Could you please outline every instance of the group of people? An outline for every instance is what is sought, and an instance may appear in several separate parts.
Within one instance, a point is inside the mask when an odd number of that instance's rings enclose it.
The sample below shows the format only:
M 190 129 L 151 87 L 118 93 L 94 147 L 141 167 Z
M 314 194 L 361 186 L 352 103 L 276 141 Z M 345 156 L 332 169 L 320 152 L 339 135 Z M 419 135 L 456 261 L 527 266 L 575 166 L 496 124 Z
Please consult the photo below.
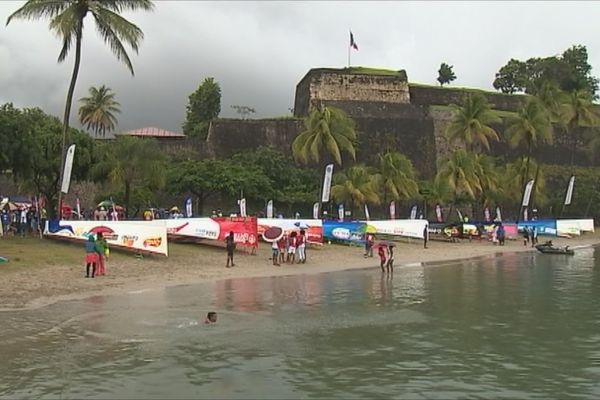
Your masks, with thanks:
M 97 276 L 102 276 L 106 274 L 105 265 L 105 261 L 109 254 L 109 248 L 106 240 L 101 233 L 97 233 L 97 237 L 94 237 L 94 234 L 89 234 L 88 239 L 85 243 L 85 250 L 86 278 L 94 278 Z
M 280 239 L 272 242 L 272 261 L 274 266 L 281 266 L 282 263 L 298 264 L 306 262 L 306 247 L 307 241 L 305 229 L 301 229 L 299 232 L 293 231 L 291 233 L 282 235 Z
M 38 234 L 45 225 L 47 219 L 46 210 L 41 207 L 39 214 L 35 207 L 28 207 L 22 206 L 16 209 L 11 210 L 8 205 L 6 205 L 0 212 L 0 220 L 2 227 L 1 226 L 0 236 L 16 235 L 25 236 L 29 234 Z
M 530 227 L 523 228 L 523 236 L 524 246 L 526 246 L 530 243 L 531 243 L 531 247 L 534 247 L 538 242 L 538 233 L 535 227 Z
M 505 243 L 505 238 L 506 234 L 504 226 L 500 223 L 496 225 L 495 225 L 492 232 L 492 242 L 494 245 L 499 244 L 497 245 L 503 246 Z

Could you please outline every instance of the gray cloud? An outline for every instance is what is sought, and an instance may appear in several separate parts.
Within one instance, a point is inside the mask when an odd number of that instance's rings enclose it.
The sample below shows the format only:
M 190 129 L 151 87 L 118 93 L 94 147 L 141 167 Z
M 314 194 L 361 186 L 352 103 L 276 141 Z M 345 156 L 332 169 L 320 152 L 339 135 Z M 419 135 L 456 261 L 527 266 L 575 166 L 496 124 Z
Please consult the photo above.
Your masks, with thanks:
M 125 67 L 119 64 L 96 34 L 90 19 L 85 33 L 82 66 L 76 92 L 76 98 L 83 96 L 91 85 L 106 84 L 115 90 L 123 109 L 119 128 L 125 130 L 146 126 L 156 126 L 178 131 L 184 118 L 187 97 L 205 77 L 212 76 L 222 85 L 222 116 L 236 116 L 230 105 L 240 104 L 256 107 L 258 117 L 286 115 L 293 104 L 295 85 L 311 67 L 324 66 L 341 67 L 347 64 L 348 30 L 352 28 L 360 51 L 351 53 L 353 65 L 406 69 L 410 81 L 434 84 L 439 64 L 443 61 L 453 64 L 458 78 L 453 85 L 490 89 L 494 74 L 508 59 L 557 54 L 573 44 L 586 44 L 595 73 L 600 74 L 600 39 L 594 28 L 600 15 L 600 9 L 592 2 L 292 2 L 233 2 L 157 1 L 155 13 L 135 13 L 127 16 L 145 31 L 145 39 L 138 56 L 133 56 L 136 77 L 131 77 Z M 55 63 L 61 42 L 47 31 L 47 22 L 14 21 L 7 27 L 0 27 L 0 103 L 10 101 L 19 106 L 39 106 L 51 113 L 61 116 L 72 65 L 71 57 L 63 64 Z M 0 20 L 3 24 L 7 16 L 21 5 L 23 1 L 1 1 Z

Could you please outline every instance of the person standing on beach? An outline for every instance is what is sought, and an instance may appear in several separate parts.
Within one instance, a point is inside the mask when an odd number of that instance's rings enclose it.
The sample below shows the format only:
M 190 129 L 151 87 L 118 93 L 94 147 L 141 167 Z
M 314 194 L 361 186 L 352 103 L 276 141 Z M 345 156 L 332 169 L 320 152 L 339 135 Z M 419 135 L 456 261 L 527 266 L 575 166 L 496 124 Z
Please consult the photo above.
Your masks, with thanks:
M 529 234 L 528 227 L 525 226 L 523 230 L 523 234 L 524 246 L 528 246 L 527 245 L 529 241 Z
M 427 244 L 429 239 L 428 224 L 425 224 L 423 231 L 424 245 L 424 249 L 427 249 Z
M 278 246 L 279 258 L 279 264 L 281 264 L 285 262 L 286 256 L 286 247 L 287 235 L 284 234 L 277 242 Z
M 225 240 L 227 253 L 227 261 L 226 268 L 230 268 L 229 264 L 231 260 L 231 267 L 235 266 L 233 258 L 234 251 L 236 246 L 235 244 L 233 231 L 230 231 L 229 235 L 227 236 Z
M 279 255 L 279 247 L 278 242 L 274 240 L 272 243 L 272 261 L 274 266 L 280 266 L 279 261 L 278 263 Z
M 95 278 L 97 264 L 98 260 L 98 254 L 96 250 L 96 245 L 94 237 L 91 233 L 85 243 L 85 250 L 86 254 L 85 258 L 86 268 L 86 273 L 85 277 L 88 278 L 90 277 L 90 266 L 91 268 L 91 278 Z
M 380 265 L 382 272 L 385 272 L 386 258 L 386 253 L 383 245 L 380 245 L 378 249 L 378 255 L 380 259 Z
M 109 252 L 108 248 L 108 244 L 106 240 L 103 236 L 101 232 L 99 232 L 95 243 L 96 251 L 98 254 L 97 264 L 96 271 L 96 275 L 101 276 L 105 276 L 105 260 Z
M 388 259 L 386 265 L 387 274 L 388 273 L 393 273 L 394 254 L 393 249 L 395 246 L 392 244 L 391 243 L 388 247 Z
M 505 241 L 505 231 L 503 226 L 502 223 L 500 223 L 497 228 L 497 236 L 498 242 L 500 246 L 503 246 Z
M 298 259 L 298 263 L 305 263 L 306 259 L 305 255 L 306 241 L 305 231 L 301 228 L 300 233 L 300 234 L 297 238 L 297 245 Z
M 365 243 L 365 252 L 364 257 L 373 257 L 373 250 L 372 248 L 374 244 L 374 236 L 371 232 L 366 234 Z
M 289 240 L 288 257 L 288 261 L 290 264 L 294 264 L 295 260 L 297 237 L 297 232 L 294 231 L 290 233 Z

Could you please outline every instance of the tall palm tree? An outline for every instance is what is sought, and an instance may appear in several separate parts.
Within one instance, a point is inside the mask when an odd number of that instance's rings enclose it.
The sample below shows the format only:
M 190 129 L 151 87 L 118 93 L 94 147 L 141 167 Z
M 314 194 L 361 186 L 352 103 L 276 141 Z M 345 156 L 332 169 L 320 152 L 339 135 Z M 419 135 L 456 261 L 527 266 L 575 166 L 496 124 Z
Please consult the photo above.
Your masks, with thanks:
M 325 151 L 338 165 L 342 164 L 341 152 L 347 152 L 354 160 L 356 156 L 355 152 L 356 134 L 354 123 L 342 110 L 331 107 L 318 107 L 311 110 L 308 116 L 304 119 L 305 130 L 297 136 L 292 144 L 292 152 L 295 160 L 308 165 L 311 161 L 319 164 L 323 154 Z
M 545 81 L 537 92 L 536 97 L 547 112 L 551 122 L 560 126 L 564 126 L 565 112 L 565 105 L 568 101 L 569 95 L 560 89 L 557 84 L 551 81 Z
M 489 151 L 490 147 L 490 141 L 499 141 L 498 133 L 490 126 L 493 123 L 498 123 L 502 121 L 491 109 L 489 104 L 484 96 L 480 94 L 470 94 L 465 97 L 462 106 L 453 105 L 454 113 L 453 118 L 446 132 L 451 143 L 458 141 L 464 143 L 469 150 L 483 148 Z
M 89 14 L 93 16 L 97 30 L 107 45 L 108 44 L 118 60 L 123 62 L 133 75 L 134 73 L 131 61 L 124 47 L 124 43 L 128 44 L 136 53 L 143 36 L 142 30 L 119 14 L 128 11 L 142 10 L 151 11 L 154 7 L 151 0 L 107 0 L 103 1 L 93 0 L 28 0 L 25 4 L 9 16 L 6 22 L 7 26 L 13 19 L 37 20 L 46 18 L 50 19 L 49 29 L 61 38 L 63 45 L 57 61 L 62 63 L 66 58 L 74 42 L 75 46 L 75 57 L 73 70 L 66 98 L 63 122 L 63 130 L 61 166 L 59 185 L 61 184 L 64 165 L 64 156 L 67 139 L 71 108 L 73 97 L 81 60 L 81 49 L 85 17 Z M 63 191 L 59 191 L 59 205 L 61 195 Z
M 425 218 L 427 218 L 427 214 L 428 204 L 435 204 L 433 203 L 443 204 L 447 202 L 452 200 L 452 193 L 450 193 L 448 185 L 446 180 L 434 179 L 423 181 L 419 182 L 419 194 L 424 202 Z
M 577 90 L 570 93 L 569 95 L 565 113 L 566 117 L 567 128 L 572 141 L 571 158 L 571 166 L 573 166 L 574 162 L 575 153 L 577 149 L 577 145 L 580 138 L 576 128 L 581 126 L 588 127 L 596 126 L 599 122 L 599 118 L 594 109 L 592 97 L 588 91 L 582 90 Z
M 377 182 L 371 169 L 363 165 L 355 165 L 341 172 L 334 174 L 331 189 L 331 195 L 333 199 L 339 202 L 349 202 L 353 212 L 355 205 L 374 204 L 379 204 L 380 200 L 377 189 Z
M 82 125 L 85 125 L 88 130 L 92 129 L 97 138 L 100 133 L 104 138 L 107 131 L 113 131 L 118 123 L 117 119 L 115 115 L 120 113 L 120 103 L 115 100 L 115 95 L 110 88 L 103 85 L 98 88 L 92 86 L 89 89 L 89 97 L 84 97 L 79 99 L 80 106 L 79 111 L 79 119 Z
M 530 98 L 525 103 L 522 109 L 518 112 L 517 116 L 511 119 L 508 127 L 505 133 L 507 137 L 507 142 L 513 149 L 524 144 L 527 150 L 526 167 L 523 175 L 521 179 L 521 183 L 523 187 L 529 179 L 529 164 L 533 148 L 542 143 L 552 143 L 553 139 L 553 132 L 549 113 L 540 101 L 534 98 Z
M 374 178 L 379 186 L 382 199 L 385 205 L 389 199 L 396 200 L 415 198 L 419 195 L 419 189 L 412 163 L 405 155 L 397 152 L 386 152 L 388 153 L 378 155 L 379 163 L 379 169 L 378 173 Z
M 453 194 L 453 205 L 457 205 L 459 197 L 470 200 L 475 199 L 477 194 L 482 192 L 482 188 L 478 174 L 479 169 L 474 153 L 469 153 L 463 149 L 458 149 L 446 160 L 442 164 L 436 177 L 436 179 L 441 181 L 446 185 Z

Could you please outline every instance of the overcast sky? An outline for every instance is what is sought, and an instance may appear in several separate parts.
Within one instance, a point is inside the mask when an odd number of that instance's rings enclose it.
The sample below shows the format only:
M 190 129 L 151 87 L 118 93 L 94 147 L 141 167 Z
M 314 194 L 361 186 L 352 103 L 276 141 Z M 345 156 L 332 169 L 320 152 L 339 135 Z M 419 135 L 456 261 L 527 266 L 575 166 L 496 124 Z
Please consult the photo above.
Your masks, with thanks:
M 137 12 L 126 16 L 146 33 L 138 55 L 131 55 L 136 74 L 132 77 L 124 65 L 120 64 L 98 37 L 88 16 L 84 39 L 81 68 L 75 98 L 83 97 L 91 85 L 106 85 L 114 89 L 122 106 L 119 129 L 126 130 L 147 126 L 155 126 L 180 132 L 188 96 L 205 77 L 213 77 L 220 83 L 222 91 L 222 117 L 236 116 L 230 105 L 246 105 L 256 108 L 258 117 L 289 115 L 288 109 L 293 107 L 295 85 L 311 67 L 345 67 L 351 28 L 360 50 L 352 53 L 352 65 L 406 69 L 409 81 L 434 84 L 440 62 L 452 64 L 458 79 L 452 85 L 490 89 L 496 71 L 511 58 L 525 59 L 534 56 L 555 55 L 574 44 L 587 45 L 594 74 L 600 76 L 600 2 L 582 2 L 366 2 L 290 2 L 235 2 L 157 1 L 154 13 Z M 38 106 L 55 115 L 61 116 L 73 61 L 72 54 L 62 65 L 56 62 L 61 42 L 49 32 L 47 21 L 15 21 L 4 27 L 7 16 L 25 2 L 1 0 L 0 8 L 0 103 L 11 102 L 20 107 Z

